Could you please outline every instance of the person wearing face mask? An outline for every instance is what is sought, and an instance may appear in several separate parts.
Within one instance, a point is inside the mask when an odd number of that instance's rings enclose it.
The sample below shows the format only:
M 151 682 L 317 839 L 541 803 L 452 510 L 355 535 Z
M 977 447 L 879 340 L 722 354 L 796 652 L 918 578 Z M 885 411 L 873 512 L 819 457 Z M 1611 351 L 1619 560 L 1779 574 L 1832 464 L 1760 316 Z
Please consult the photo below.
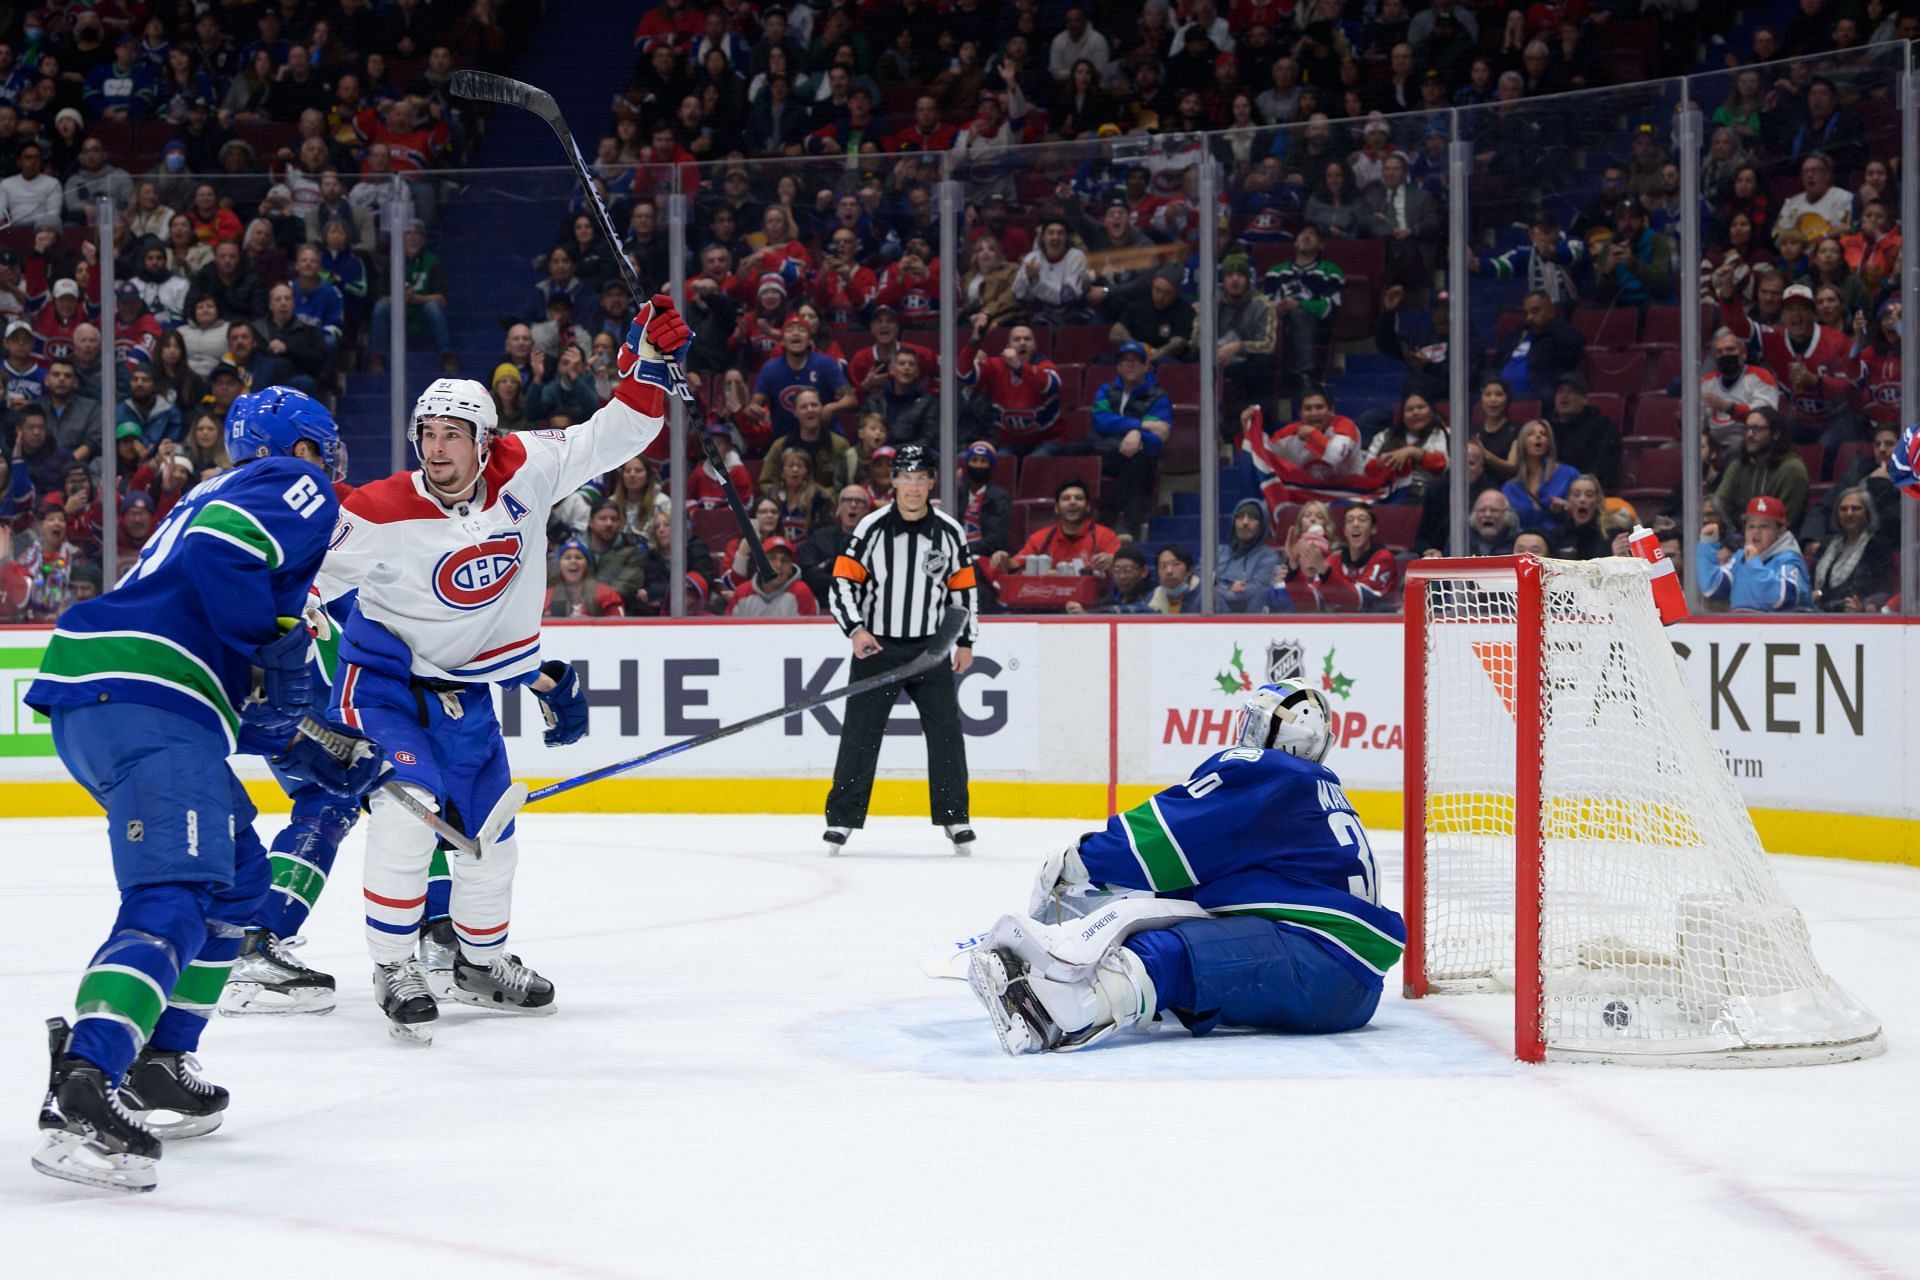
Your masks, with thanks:
M 963 459 L 962 523 L 967 535 L 969 552 L 977 560 L 991 560 L 994 554 L 1009 547 L 1011 542 L 1011 497 L 1006 489 L 994 483 L 992 479 L 998 456 L 994 446 L 986 441 L 976 441 L 967 447 Z
M 1779 408 L 1780 382 L 1767 367 L 1749 362 L 1747 345 L 1724 326 L 1712 336 L 1713 369 L 1702 378 L 1701 402 L 1705 426 L 1724 450 L 1736 450 L 1741 444 L 1746 419 L 1756 406 Z

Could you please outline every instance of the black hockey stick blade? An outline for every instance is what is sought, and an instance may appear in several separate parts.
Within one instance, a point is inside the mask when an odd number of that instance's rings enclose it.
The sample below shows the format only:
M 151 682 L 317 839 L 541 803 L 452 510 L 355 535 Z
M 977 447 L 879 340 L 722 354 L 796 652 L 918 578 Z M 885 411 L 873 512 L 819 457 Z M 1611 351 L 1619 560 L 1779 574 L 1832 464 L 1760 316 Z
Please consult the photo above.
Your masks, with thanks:
M 534 113 L 550 123 L 564 123 L 560 110 L 552 95 L 536 87 L 508 77 L 477 70 L 456 70 L 451 77 L 450 88 L 453 95 L 479 101 L 492 101 L 521 108 Z
M 694 748 L 726 738 L 756 726 L 793 715 L 819 705 L 897 685 L 948 660 L 950 650 L 966 629 L 969 616 L 965 609 L 949 608 L 944 614 L 932 644 L 908 664 L 839 688 L 830 689 L 710 732 L 534 790 L 526 798 L 526 803 L 533 803 L 571 789 L 649 765 Z
M 624 248 L 610 214 L 555 99 L 548 92 L 512 78 L 486 72 L 462 70 L 454 73 L 449 85 L 456 96 L 511 105 L 529 111 L 546 121 L 555 133 L 587 197 L 588 208 L 636 305 L 646 299 L 637 273 Z M 705 462 L 714 470 L 759 582 L 771 584 L 776 576 L 748 512 L 726 471 L 724 462 L 708 431 L 694 424 Z M 676 357 L 668 353 L 666 358 L 672 384 L 670 393 L 689 403 L 695 398 Z

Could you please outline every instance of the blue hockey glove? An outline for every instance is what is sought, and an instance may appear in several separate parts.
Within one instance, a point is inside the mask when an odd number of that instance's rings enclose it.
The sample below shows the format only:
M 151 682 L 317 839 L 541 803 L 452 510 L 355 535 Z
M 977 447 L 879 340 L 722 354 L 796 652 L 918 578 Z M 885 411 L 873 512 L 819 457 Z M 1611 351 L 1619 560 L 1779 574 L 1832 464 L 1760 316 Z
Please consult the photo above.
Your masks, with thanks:
M 387 771 L 386 755 L 375 742 L 354 730 L 337 724 L 326 724 L 329 741 L 322 743 L 302 734 L 295 737 L 284 752 L 269 761 L 290 777 L 318 786 L 331 794 L 353 802 L 380 785 Z
M 302 716 L 310 712 L 314 693 L 311 660 L 311 637 L 304 623 L 296 619 L 282 619 L 282 625 L 292 624 L 278 639 L 255 650 L 251 658 L 258 671 L 257 689 L 242 707 L 243 719 L 250 725 L 274 736 L 291 735 Z
M 557 661 L 549 661 L 541 665 L 540 673 L 554 680 L 554 687 L 543 692 L 535 690 L 547 728 L 543 739 L 548 746 L 560 746 L 574 743 L 584 736 L 588 727 L 588 706 L 577 675 L 570 665 Z

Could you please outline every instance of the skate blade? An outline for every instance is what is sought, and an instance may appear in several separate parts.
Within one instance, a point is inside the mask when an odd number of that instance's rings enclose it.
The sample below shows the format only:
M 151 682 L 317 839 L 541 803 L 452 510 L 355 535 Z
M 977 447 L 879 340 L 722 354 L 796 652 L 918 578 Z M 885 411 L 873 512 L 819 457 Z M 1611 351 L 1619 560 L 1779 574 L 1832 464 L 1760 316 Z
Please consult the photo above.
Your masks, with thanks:
M 410 1047 L 430 1047 L 434 1041 L 429 1023 L 413 1024 L 402 1024 L 389 1021 L 389 1035 L 397 1042 Z
M 540 1006 L 528 1007 L 495 1001 L 490 995 L 469 992 L 455 985 L 450 990 L 448 998 L 465 1005 L 497 1013 L 519 1016 L 546 1016 L 555 1013 L 557 1007 L 553 1002 Z
M 217 1011 L 224 1017 L 323 1015 L 332 1013 L 337 1006 L 336 991 L 315 992 L 312 996 L 296 996 L 288 993 L 272 991 L 259 984 L 229 982 L 223 990 Z
M 1025 1023 L 1014 1015 L 1004 998 L 1008 980 L 1003 962 L 995 952 L 982 948 L 971 953 L 968 969 L 968 985 L 993 1022 L 1000 1047 L 1009 1055 L 1016 1056 L 1029 1051 L 1030 1040 Z
M 188 1116 L 164 1110 L 137 1110 L 129 1108 L 130 1113 L 164 1143 L 206 1135 L 220 1128 L 225 1116 L 224 1111 L 211 1113 L 203 1116 Z
M 152 1192 L 157 1182 L 155 1162 L 152 1158 L 124 1154 L 110 1155 L 91 1150 L 82 1135 L 61 1131 L 47 1133 L 45 1145 L 30 1158 L 34 1169 L 48 1176 L 84 1185 L 126 1193 Z
M 957 857 L 967 857 L 971 855 L 972 851 L 972 843 L 965 844 L 956 844 L 952 846 L 952 856 Z

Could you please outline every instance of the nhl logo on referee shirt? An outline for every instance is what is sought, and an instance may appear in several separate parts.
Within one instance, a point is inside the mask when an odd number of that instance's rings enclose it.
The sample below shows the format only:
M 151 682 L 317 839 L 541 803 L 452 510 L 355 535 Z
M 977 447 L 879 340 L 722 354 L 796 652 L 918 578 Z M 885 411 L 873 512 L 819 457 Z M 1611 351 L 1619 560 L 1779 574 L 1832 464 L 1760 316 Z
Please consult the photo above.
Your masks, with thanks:
M 1266 674 L 1267 682 L 1271 683 L 1289 679 L 1302 679 L 1305 675 L 1303 643 L 1298 640 L 1269 641 L 1267 648 Z
M 924 571 L 929 578 L 942 580 L 947 576 L 948 556 L 946 552 L 938 548 L 931 548 L 924 553 L 923 564 Z
M 127 839 L 131 842 L 142 842 L 144 838 L 144 821 L 137 819 L 128 821 L 126 831 Z

